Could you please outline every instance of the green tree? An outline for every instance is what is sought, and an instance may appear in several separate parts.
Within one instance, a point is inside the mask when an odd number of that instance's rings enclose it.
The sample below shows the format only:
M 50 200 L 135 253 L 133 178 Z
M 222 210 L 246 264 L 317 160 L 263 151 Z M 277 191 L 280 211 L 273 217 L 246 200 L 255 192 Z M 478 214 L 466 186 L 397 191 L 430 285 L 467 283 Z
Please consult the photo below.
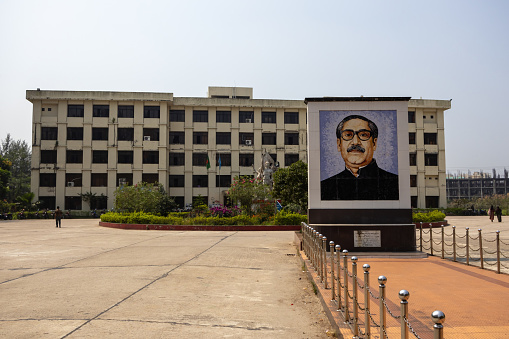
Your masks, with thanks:
M 34 205 L 32 202 L 35 196 L 36 195 L 32 192 L 29 192 L 22 195 L 23 196 L 18 196 L 16 200 L 20 204 L 20 208 L 26 209 L 29 211 L 31 211 L 33 209 Z
M 242 177 L 236 176 L 227 193 L 230 199 L 236 203 L 240 203 L 240 207 L 243 213 L 249 215 L 253 215 L 253 204 L 260 201 L 264 201 L 270 197 L 270 190 L 269 186 L 264 184 L 262 179 L 254 179 L 249 177 L 243 176 Z
M 9 188 L 9 192 L 7 198 L 11 202 L 16 200 L 25 194 L 30 192 L 31 164 L 31 148 L 25 141 L 17 140 L 13 140 L 8 133 L 7 137 L 1 142 L 0 153 L 2 155 L 12 163 L 11 174 L 8 184 Z
M 282 206 L 295 205 L 300 206 L 301 211 L 306 211 L 308 204 L 308 165 L 300 160 L 285 168 L 281 168 L 276 171 L 273 176 L 274 183 L 273 192 L 274 198 L 282 200 Z
M 0 200 L 2 200 L 7 199 L 9 191 L 8 183 L 11 175 L 11 169 L 12 163 L 1 155 L 1 152 L 0 155 Z
M 168 213 L 176 207 L 175 202 L 166 193 L 161 184 L 155 184 L 141 183 L 133 186 L 120 186 L 115 192 L 115 208 L 122 211 L 130 212 L 134 212 L 136 211 L 164 215 Z

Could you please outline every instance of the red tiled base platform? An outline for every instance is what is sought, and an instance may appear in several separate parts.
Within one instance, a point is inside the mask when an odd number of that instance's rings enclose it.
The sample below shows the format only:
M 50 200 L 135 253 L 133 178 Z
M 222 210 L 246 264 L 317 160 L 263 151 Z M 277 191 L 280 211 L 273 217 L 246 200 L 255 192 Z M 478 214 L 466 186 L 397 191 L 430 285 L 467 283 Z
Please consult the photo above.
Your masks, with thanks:
M 300 225 L 276 225 L 272 226 L 266 225 L 222 225 L 224 226 L 216 225 L 165 225 L 143 224 L 124 224 L 103 222 L 99 222 L 99 226 L 122 229 L 143 230 L 164 230 L 169 231 L 173 230 L 188 231 L 300 231 Z

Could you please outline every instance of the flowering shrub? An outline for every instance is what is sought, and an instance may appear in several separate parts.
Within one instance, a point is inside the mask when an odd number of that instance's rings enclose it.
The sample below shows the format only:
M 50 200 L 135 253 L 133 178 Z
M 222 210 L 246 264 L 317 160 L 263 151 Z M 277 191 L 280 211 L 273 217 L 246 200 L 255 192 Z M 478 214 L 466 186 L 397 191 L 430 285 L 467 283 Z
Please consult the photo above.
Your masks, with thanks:
M 231 217 L 240 214 L 240 210 L 237 206 L 230 208 L 226 207 L 222 205 L 218 206 L 217 206 L 210 208 L 210 215 L 213 217 Z
M 243 213 L 249 215 L 253 215 L 253 201 L 264 200 L 270 197 L 270 190 L 269 186 L 264 184 L 262 179 L 256 179 L 244 176 L 241 177 L 237 176 L 234 179 L 232 184 L 227 192 L 227 193 L 231 200 L 235 202 L 240 203 L 240 207 Z

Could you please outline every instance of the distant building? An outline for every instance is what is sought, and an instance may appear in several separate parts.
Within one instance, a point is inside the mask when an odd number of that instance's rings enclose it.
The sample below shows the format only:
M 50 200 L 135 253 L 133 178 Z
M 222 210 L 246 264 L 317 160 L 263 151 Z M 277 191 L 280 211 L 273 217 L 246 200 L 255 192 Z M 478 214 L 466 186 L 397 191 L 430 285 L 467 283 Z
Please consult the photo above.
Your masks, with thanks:
M 89 206 L 77 195 L 90 192 L 98 195 L 103 194 L 109 198 L 101 208 L 113 208 L 114 191 L 121 185 L 142 182 L 160 182 L 180 206 L 191 203 L 200 195 L 209 202 L 225 203 L 225 193 L 236 175 L 255 175 L 261 164 L 262 153 L 267 152 L 284 168 L 299 160 L 307 162 L 307 121 L 305 100 L 253 99 L 253 89 L 244 87 L 209 87 L 208 97 L 174 97 L 172 93 L 28 90 L 26 96 L 33 105 L 32 179 L 31 184 L 36 200 L 40 200 L 44 206 L 53 209 L 56 205 L 73 210 L 88 210 Z M 410 154 L 409 156 L 412 207 L 446 207 L 444 120 L 444 111 L 451 107 L 449 100 L 434 100 L 410 99 L 408 110 Z M 211 166 L 207 170 L 207 159 Z
M 509 192 L 509 182 L 508 171 L 504 169 L 503 177 L 494 170 L 491 173 L 487 172 L 474 172 L 473 174 L 467 173 L 459 173 L 455 175 L 448 174 L 446 182 L 447 182 L 447 200 L 478 198 L 495 195 L 507 195 Z

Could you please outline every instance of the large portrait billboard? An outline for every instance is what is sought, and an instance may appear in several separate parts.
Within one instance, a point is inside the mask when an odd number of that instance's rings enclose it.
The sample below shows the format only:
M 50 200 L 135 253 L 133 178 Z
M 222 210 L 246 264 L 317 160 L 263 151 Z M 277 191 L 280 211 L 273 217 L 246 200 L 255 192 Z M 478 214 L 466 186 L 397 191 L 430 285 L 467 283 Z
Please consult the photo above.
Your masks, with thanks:
M 319 115 L 320 155 L 320 197 L 322 201 L 347 200 L 399 200 L 397 110 L 320 110 Z

